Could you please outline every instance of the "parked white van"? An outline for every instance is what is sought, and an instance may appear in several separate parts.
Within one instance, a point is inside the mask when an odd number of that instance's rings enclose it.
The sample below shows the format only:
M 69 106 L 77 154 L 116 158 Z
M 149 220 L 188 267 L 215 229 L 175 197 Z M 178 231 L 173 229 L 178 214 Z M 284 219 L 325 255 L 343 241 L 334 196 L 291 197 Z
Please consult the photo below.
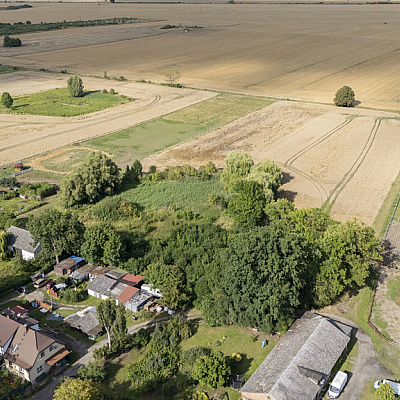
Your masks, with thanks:
M 343 389 L 347 382 L 348 378 L 347 374 L 345 372 L 339 371 L 336 375 L 331 384 L 328 391 L 328 396 L 335 399 L 339 397 Z

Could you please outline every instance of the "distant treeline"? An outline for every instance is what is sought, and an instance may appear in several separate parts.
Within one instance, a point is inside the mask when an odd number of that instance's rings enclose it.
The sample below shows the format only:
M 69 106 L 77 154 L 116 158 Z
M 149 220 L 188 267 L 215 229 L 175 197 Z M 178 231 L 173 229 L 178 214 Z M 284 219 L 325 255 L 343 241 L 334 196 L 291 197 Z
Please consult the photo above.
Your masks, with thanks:
M 14 10 L 28 8 L 32 8 L 32 6 L 27 4 L 22 4 L 24 5 L 12 5 L 5 7 L 0 7 L 1 10 Z
M 36 32 L 43 31 L 57 30 L 66 28 L 77 27 L 104 26 L 105 25 L 115 25 L 139 22 L 143 22 L 143 20 L 138 18 L 132 18 L 125 17 L 121 18 L 115 18 L 94 20 L 80 21 L 67 21 L 47 23 L 40 23 L 34 24 L 29 21 L 25 22 L 17 22 L 13 24 L 9 23 L 0 23 L 0 36 L 5 35 L 19 34 Z

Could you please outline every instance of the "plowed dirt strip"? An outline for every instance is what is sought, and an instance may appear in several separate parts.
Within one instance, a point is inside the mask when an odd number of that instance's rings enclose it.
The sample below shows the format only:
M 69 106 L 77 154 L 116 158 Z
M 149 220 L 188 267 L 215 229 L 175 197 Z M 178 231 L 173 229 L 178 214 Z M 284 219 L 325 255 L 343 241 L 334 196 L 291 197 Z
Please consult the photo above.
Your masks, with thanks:
M 85 88 L 89 90 L 97 90 L 110 85 L 121 93 L 135 98 L 135 101 L 102 111 L 72 118 L 64 118 L 10 115 L 0 115 L 0 122 L 4 123 L 3 128 L 0 123 L 0 165 L 4 165 L 67 145 L 123 129 L 161 116 L 187 106 L 214 97 L 215 93 L 184 89 L 176 89 L 151 85 L 144 85 L 133 83 L 121 83 L 92 78 L 84 78 Z M 60 79 L 47 79 L 48 74 L 28 73 L 25 78 L 31 77 L 35 87 L 41 82 L 45 88 L 65 86 L 60 84 Z M 15 79 L 8 82 L 4 81 L 4 88 L 14 88 L 17 93 L 24 93 L 24 87 L 28 92 L 30 83 L 28 79 L 23 80 Z

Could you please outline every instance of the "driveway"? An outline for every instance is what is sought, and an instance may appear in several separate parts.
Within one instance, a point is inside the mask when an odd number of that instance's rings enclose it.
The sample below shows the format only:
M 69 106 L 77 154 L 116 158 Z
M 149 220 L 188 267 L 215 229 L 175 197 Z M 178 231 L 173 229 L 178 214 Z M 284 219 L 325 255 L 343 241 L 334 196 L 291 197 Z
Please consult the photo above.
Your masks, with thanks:
M 341 396 L 340 397 L 341 400 L 362 400 L 363 391 L 366 381 L 376 380 L 384 378 L 390 378 L 392 375 L 390 371 L 384 366 L 380 362 L 377 357 L 370 337 L 366 334 L 364 330 L 359 327 L 354 322 L 338 316 L 329 314 L 323 314 L 323 315 L 355 327 L 357 330 L 356 336 L 358 344 L 358 354 L 354 362 L 352 373 L 352 375 Z

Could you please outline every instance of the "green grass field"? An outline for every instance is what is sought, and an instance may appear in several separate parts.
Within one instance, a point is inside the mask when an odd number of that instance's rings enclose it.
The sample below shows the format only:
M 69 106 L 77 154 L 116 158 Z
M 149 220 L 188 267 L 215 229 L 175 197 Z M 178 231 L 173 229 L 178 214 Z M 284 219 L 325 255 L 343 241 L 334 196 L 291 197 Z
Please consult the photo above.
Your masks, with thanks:
M 208 132 L 213 129 L 224 125 L 252 112 L 269 105 L 275 101 L 273 99 L 249 96 L 222 94 L 214 98 L 192 105 L 153 121 L 84 142 L 81 145 L 109 152 L 113 155 L 115 162 L 122 158 L 141 159 L 166 148 Z
M 196 213 L 212 212 L 217 206 L 208 203 L 208 195 L 215 194 L 229 199 L 230 194 L 224 190 L 218 176 L 214 176 L 209 181 L 203 181 L 191 178 L 175 181 L 146 182 L 133 189 L 131 189 L 121 194 L 122 198 L 128 201 L 138 203 L 145 208 L 154 209 L 189 209 Z
M 12 109 L 8 110 L 2 105 L 0 105 L 0 112 L 5 113 L 28 114 L 37 115 L 71 117 L 98 111 L 125 103 L 132 100 L 128 98 L 118 95 L 112 95 L 108 93 L 103 93 L 99 91 L 89 92 L 88 90 L 83 97 L 77 98 L 71 97 L 67 88 L 60 88 L 36 93 L 15 97 Z
M 5 65 L 1 65 L 0 63 L 0 74 L 5 74 L 15 72 L 20 70 L 24 70 L 24 68 L 13 66 Z
M 170 121 L 163 118 L 160 118 L 155 120 L 97 138 L 82 142 L 83 146 L 105 151 L 111 153 L 115 162 L 126 156 L 133 160 L 138 159 L 142 159 L 156 152 L 207 132 L 208 128 L 198 124 Z
M 42 166 L 50 170 L 57 172 L 68 172 L 80 164 L 87 156 L 91 151 L 87 149 L 76 147 L 69 150 L 46 159 L 41 162 Z

